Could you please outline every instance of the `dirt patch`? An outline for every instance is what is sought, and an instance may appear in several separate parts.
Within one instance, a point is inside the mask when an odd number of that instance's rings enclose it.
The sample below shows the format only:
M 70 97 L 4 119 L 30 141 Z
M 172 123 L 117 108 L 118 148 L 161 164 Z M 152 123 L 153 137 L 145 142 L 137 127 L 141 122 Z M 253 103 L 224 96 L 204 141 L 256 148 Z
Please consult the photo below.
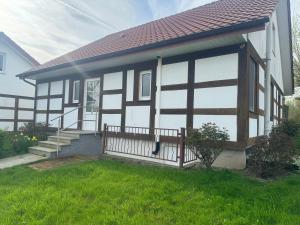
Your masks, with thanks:
M 29 165 L 29 167 L 34 169 L 37 170 L 48 170 L 72 164 L 76 164 L 84 162 L 98 160 L 98 158 L 96 157 L 78 156 L 74 156 L 70 157 L 62 158 L 57 159 L 49 160 Z

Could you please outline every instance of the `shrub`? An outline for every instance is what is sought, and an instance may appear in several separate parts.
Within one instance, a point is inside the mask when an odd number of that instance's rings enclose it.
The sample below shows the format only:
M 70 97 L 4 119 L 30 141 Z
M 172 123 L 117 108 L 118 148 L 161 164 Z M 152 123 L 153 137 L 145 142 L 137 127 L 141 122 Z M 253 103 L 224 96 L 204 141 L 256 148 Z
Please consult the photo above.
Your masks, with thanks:
M 187 141 L 186 143 L 188 148 L 195 154 L 197 158 L 201 160 L 206 167 L 206 168 L 210 168 L 216 159 L 220 154 L 223 150 L 225 142 L 230 138 L 225 128 L 221 129 L 214 123 L 206 123 L 199 129 L 189 131 L 187 137 Z
M 26 123 L 24 126 L 19 129 L 25 136 L 29 136 L 31 138 L 35 137 L 39 140 L 42 141 L 47 139 L 47 127 L 45 123 Z
M 295 137 L 297 135 L 298 131 L 298 129 L 299 129 L 297 124 L 296 121 L 291 120 L 289 121 L 284 121 L 280 123 L 280 124 L 275 127 L 273 127 L 273 133 L 274 131 L 279 132 L 281 132 L 286 134 L 291 137 Z
M 274 127 L 269 136 L 263 136 L 257 138 L 255 144 L 251 147 L 249 157 L 249 169 L 254 172 L 257 176 L 265 178 L 270 177 L 274 177 L 274 176 L 282 174 L 287 166 L 294 162 L 295 148 L 291 137 L 281 130 Z

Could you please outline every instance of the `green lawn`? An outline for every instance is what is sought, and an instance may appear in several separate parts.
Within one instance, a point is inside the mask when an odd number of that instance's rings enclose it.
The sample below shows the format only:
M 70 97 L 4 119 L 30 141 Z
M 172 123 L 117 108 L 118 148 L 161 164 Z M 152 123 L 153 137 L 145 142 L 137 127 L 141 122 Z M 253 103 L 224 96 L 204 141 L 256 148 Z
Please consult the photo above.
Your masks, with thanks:
M 85 225 L 116 224 L 135 225 L 152 224 L 156 225 L 177 224 L 188 225 L 199 224 L 203 225 L 210 224 L 260 224 L 300 224 L 300 175 L 294 175 L 283 178 L 277 181 L 264 183 L 253 180 L 233 172 L 223 171 L 180 170 L 171 168 L 164 168 L 131 164 L 108 160 L 83 163 L 46 171 L 36 171 L 26 167 L 19 167 L 0 171 L 0 224 L 31 224 L 44 224 L 55 225 L 76 224 Z

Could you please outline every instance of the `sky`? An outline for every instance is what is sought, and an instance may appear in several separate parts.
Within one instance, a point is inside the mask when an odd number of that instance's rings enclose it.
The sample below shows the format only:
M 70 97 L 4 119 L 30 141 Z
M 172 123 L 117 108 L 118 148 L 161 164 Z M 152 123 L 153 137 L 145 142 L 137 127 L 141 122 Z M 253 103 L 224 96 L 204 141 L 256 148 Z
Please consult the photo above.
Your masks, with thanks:
M 2 31 L 16 42 L 25 50 L 41 63 L 43 63 L 112 33 L 180 12 L 215 1 L 213 0 L 0 0 L 0 31 Z M 300 0 L 291 0 L 293 15 L 300 11 Z

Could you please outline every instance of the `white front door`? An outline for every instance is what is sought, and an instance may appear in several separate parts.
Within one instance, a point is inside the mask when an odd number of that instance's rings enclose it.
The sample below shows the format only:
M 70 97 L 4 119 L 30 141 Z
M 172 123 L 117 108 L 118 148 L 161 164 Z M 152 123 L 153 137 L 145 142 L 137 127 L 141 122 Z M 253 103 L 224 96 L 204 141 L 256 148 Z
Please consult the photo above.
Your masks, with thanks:
M 85 80 L 84 93 L 84 98 L 83 119 L 83 127 L 82 125 L 83 130 L 92 131 L 94 131 L 98 129 L 98 111 L 99 107 L 100 91 L 100 78 L 97 78 L 93 79 L 87 79 Z

